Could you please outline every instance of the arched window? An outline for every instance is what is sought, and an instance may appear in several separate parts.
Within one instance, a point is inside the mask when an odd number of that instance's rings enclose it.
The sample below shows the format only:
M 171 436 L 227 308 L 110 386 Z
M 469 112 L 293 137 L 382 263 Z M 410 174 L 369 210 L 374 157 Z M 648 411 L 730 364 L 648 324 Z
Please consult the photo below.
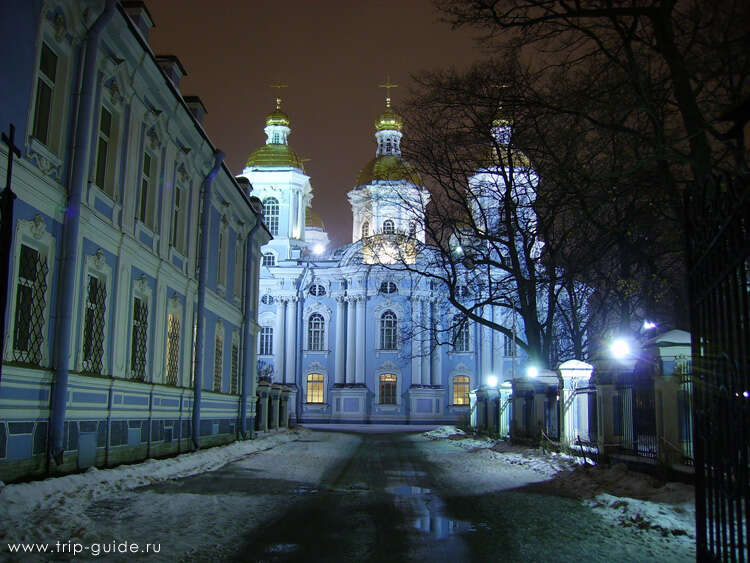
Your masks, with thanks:
M 469 405 L 469 390 L 470 380 L 468 376 L 461 375 L 453 377 L 453 405 Z
M 390 154 L 392 150 L 392 146 L 391 139 L 387 139 L 386 142 L 386 153 Z
M 397 350 L 397 327 L 398 323 L 396 315 L 392 311 L 388 310 L 381 315 L 380 324 L 381 346 L 379 347 L 383 350 Z
M 265 224 L 268 228 L 271 235 L 276 236 L 278 235 L 279 227 L 279 203 L 277 199 L 273 197 L 269 197 L 263 200 L 263 212 Z
M 383 281 L 380 286 L 380 293 L 387 294 L 391 294 L 396 292 L 398 288 L 397 288 L 396 284 L 390 281 Z
M 322 351 L 324 348 L 325 321 L 322 315 L 318 313 L 314 313 L 309 317 L 308 324 L 308 350 L 317 351 Z
M 365 238 L 369 236 L 369 222 L 365 220 L 362 224 L 361 231 L 361 238 Z
M 271 267 L 276 265 L 276 255 L 271 252 L 265 252 L 267 253 L 263 253 L 262 264 L 262 265 L 267 267 Z
M 388 219 L 383 222 L 382 232 L 385 234 L 394 234 L 395 230 L 394 222 L 392 220 Z
M 261 329 L 259 336 L 259 356 L 268 356 L 273 355 L 273 327 L 263 326 Z
M 409 224 L 409 237 L 414 238 L 416 234 L 416 222 L 412 221 Z
M 467 320 L 460 315 L 455 315 L 453 318 L 453 347 L 455 352 L 469 352 L 470 342 L 470 335 L 469 326 Z
M 314 296 L 325 296 L 326 294 L 326 290 L 324 286 L 320 284 L 313 284 L 310 289 L 310 294 Z
M 393 374 L 381 374 L 380 377 L 379 388 L 380 404 L 389 404 L 394 405 L 397 403 L 396 396 L 397 376 Z
M 269 305 L 273 304 L 273 297 L 269 294 L 264 294 L 261 299 L 261 302 L 265 305 Z
M 306 403 L 324 403 L 324 375 L 316 373 L 307 374 L 307 386 Z

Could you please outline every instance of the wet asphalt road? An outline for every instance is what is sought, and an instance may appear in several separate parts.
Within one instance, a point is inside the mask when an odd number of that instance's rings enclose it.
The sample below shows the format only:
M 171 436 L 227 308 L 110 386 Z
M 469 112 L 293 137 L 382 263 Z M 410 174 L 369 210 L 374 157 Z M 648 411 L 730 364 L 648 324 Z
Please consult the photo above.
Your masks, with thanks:
M 404 433 L 358 434 L 359 444 L 347 460 L 328 471 L 317 488 L 297 488 L 293 491 L 300 500 L 291 501 L 287 511 L 256 532 L 248 535 L 231 560 L 240 561 L 466 561 L 471 559 L 461 535 L 472 530 L 471 524 L 447 518 L 444 504 L 431 476 L 431 469 Z

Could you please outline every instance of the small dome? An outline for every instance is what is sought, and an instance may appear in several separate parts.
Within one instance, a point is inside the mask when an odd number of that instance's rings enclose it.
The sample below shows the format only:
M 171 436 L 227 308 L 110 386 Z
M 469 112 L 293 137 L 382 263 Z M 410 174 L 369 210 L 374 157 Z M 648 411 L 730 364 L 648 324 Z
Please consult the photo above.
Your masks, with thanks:
M 375 127 L 376 131 L 389 130 L 393 130 L 402 131 L 403 119 L 391 109 L 389 105 L 383 113 L 379 115 L 375 122 Z
M 304 171 L 304 167 L 302 161 L 294 150 L 285 144 L 266 144 L 252 153 L 246 162 L 246 166 L 251 167 L 290 167 L 297 168 Z
M 422 181 L 420 176 L 406 161 L 399 157 L 394 155 L 383 155 L 375 158 L 368 162 L 363 168 L 360 173 L 355 186 L 367 185 L 377 181 L 406 181 L 416 185 L 422 185 Z
M 277 108 L 266 117 L 266 125 L 268 126 L 273 125 L 290 126 L 290 119 L 286 113 Z
M 322 230 L 326 230 L 322 219 L 318 213 L 308 206 L 306 209 L 306 227 L 313 228 L 319 228 Z

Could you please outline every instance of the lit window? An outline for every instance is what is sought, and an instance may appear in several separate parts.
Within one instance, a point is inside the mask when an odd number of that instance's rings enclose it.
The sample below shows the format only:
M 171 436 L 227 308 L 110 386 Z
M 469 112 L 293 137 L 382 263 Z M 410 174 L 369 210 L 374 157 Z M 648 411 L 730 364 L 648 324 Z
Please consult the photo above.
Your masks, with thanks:
M 42 357 L 42 347 L 44 340 L 47 281 L 48 269 L 46 256 L 35 249 L 25 245 L 21 245 L 16 293 L 15 319 L 13 337 L 13 360 L 34 365 L 41 365 Z
M 264 356 L 269 356 L 273 354 L 273 328 L 265 326 L 261 328 L 259 336 L 259 355 Z
M 383 281 L 380 286 L 380 293 L 387 294 L 391 294 L 396 292 L 397 288 L 396 284 L 390 281 Z
M 101 375 L 103 370 L 104 336 L 105 332 L 106 285 L 105 281 L 96 276 L 89 274 L 84 318 L 83 353 L 82 371 L 87 374 L 94 375 Z
M 170 313 L 167 320 L 167 339 L 166 362 L 166 384 L 176 386 L 178 383 L 179 363 L 180 343 L 180 320 L 176 314 Z
M 262 263 L 262 265 L 268 267 L 272 267 L 276 265 L 276 255 L 271 252 L 267 252 L 263 254 Z
M 58 57 L 46 43 L 42 43 L 37 84 L 33 131 L 33 135 L 37 140 L 46 145 L 51 145 L 51 130 L 55 127 L 52 121 L 52 113 L 58 67 Z
M 325 296 L 326 294 L 326 290 L 324 286 L 320 284 L 313 284 L 310 289 L 310 294 L 314 296 Z
M 397 376 L 393 374 L 382 374 L 380 377 L 380 404 L 396 404 L 396 392 Z
M 321 374 L 312 373 L 307 375 L 307 388 L 306 403 L 323 403 L 324 399 L 324 376 Z
M 137 381 L 145 381 L 147 341 L 148 311 L 147 305 L 144 299 L 135 296 L 133 303 L 132 337 L 131 342 L 131 378 Z
M 263 215 L 265 223 L 269 230 L 272 236 L 277 236 L 279 233 L 279 203 L 277 199 L 273 197 L 270 197 L 263 200 Z
M 395 232 L 395 228 L 394 223 L 392 220 L 388 219 L 383 222 L 383 226 L 382 230 L 384 234 L 394 234 Z
M 392 311 L 388 310 L 383 313 L 380 320 L 381 349 L 386 350 L 397 350 L 397 317 Z
M 454 330 L 453 328 L 453 348 L 455 352 L 469 352 L 470 340 L 470 335 L 469 326 L 467 320 L 460 315 L 457 315 L 453 317 Z
M 322 315 L 318 313 L 314 313 L 309 317 L 308 326 L 308 350 L 317 351 L 322 351 L 324 347 L 325 321 Z
M 469 390 L 470 380 L 468 376 L 455 376 L 453 379 L 453 405 L 469 405 Z

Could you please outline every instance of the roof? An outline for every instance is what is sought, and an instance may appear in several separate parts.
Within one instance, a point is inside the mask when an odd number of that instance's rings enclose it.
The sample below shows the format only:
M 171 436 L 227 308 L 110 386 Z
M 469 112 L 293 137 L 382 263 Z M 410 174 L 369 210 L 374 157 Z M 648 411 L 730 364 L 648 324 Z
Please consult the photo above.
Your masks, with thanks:
M 287 144 L 273 143 L 264 145 L 252 153 L 246 162 L 246 166 L 251 167 L 293 167 L 304 171 L 304 167 L 302 161 L 297 154 Z
M 325 231 L 325 227 L 322 219 L 320 215 L 309 206 L 306 209 L 306 227 L 319 228 Z
M 415 171 L 413 167 L 400 157 L 393 155 L 383 155 L 370 160 L 361 170 L 355 186 L 361 186 L 371 184 L 376 181 L 405 181 L 410 182 L 416 185 L 422 185 L 422 180 L 419 174 Z

